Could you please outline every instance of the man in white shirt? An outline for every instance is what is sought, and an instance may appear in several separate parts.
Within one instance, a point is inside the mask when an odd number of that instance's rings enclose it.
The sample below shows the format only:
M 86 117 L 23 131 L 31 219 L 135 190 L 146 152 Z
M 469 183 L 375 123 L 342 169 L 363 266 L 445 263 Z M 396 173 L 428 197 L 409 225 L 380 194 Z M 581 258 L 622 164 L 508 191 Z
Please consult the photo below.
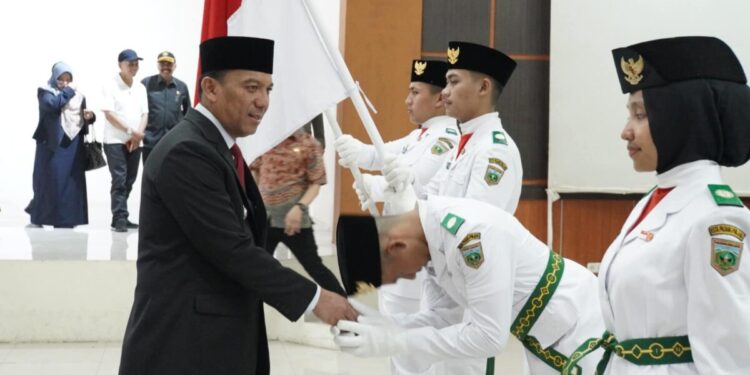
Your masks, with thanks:
M 128 220 L 127 200 L 138 172 L 140 156 L 140 144 L 144 136 L 144 132 L 148 118 L 148 100 L 146 91 L 143 84 L 134 80 L 139 68 L 139 60 L 142 60 L 134 50 L 126 49 L 119 54 L 118 59 L 120 72 L 104 86 L 102 110 L 105 114 L 104 149 L 112 179 L 111 193 L 112 228 L 117 232 L 127 232 L 128 228 L 136 229 L 138 225 Z

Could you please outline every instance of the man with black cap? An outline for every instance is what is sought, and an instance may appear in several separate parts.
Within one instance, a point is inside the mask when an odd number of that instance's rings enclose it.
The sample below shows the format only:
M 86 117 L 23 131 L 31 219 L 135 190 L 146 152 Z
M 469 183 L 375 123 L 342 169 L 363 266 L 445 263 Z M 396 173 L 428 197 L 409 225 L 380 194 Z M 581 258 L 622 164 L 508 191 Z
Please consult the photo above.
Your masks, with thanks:
M 447 70 L 447 62 L 431 60 L 413 60 L 410 66 L 411 76 L 408 93 L 405 102 L 410 122 L 418 127 L 406 136 L 385 144 L 385 150 L 390 154 L 399 154 L 414 177 L 413 186 L 417 192 L 421 192 L 450 154 L 458 142 L 459 133 L 455 119 L 445 116 L 445 109 L 441 91 L 445 86 L 445 77 Z M 378 301 L 381 311 L 386 314 L 399 313 L 416 313 L 419 309 L 424 272 L 420 272 L 415 280 L 400 279 L 396 284 L 380 289 Z M 345 167 L 356 166 L 367 169 L 379 169 L 383 166 L 378 162 L 373 145 L 366 145 L 349 135 L 343 135 L 336 140 L 335 145 L 340 158 L 339 163 Z M 387 184 L 384 177 L 363 173 L 363 182 L 367 197 L 375 201 L 384 201 Z M 392 374 L 406 374 L 405 366 L 400 364 L 407 358 L 392 358 Z M 390 203 L 386 201 L 384 214 L 392 213 Z M 363 209 L 369 204 L 359 190 Z
M 516 66 L 515 61 L 498 50 L 472 43 L 451 41 L 447 51 L 448 68 L 446 86 L 442 92 L 446 108 L 446 114 L 458 120 L 462 134 L 458 146 L 453 149 L 435 175 L 418 196 L 423 199 L 427 194 L 476 199 L 489 203 L 510 213 L 514 213 L 520 199 L 523 172 L 519 151 L 511 137 L 503 128 L 496 108 L 501 92 L 508 82 Z M 389 184 L 399 189 L 414 178 L 398 158 L 384 165 L 383 173 Z M 481 373 L 484 366 L 481 361 L 459 361 L 452 364 L 446 362 L 447 373 L 462 371 L 469 373 Z M 465 370 L 470 365 L 473 370 Z
M 722 182 L 720 167 L 737 167 L 750 160 L 750 91 L 743 68 L 729 46 L 714 37 L 679 37 L 649 41 L 613 50 L 614 63 L 623 93 L 629 94 L 628 103 L 629 118 L 621 134 L 636 172 L 656 172 L 657 186 L 637 204 L 625 222 L 620 233 L 604 255 L 600 270 L 599 285 L 601 308 L 607 332 L 586 342 L 574 356 L 580 357 L 601 345 L 606 351 L 598 367 L 599 374 L 708 374 L 737 375 L 750 373 L 750 262 L 740 260 L 750 250 L 746 236 L 750 231 L 750 212 L 729 186 Z
M 562 258 L 533 236 L 510 214 L 497 207 L 475 200 L 429 195 L 426 200 L 418 200 L 416 208 L 400 215 L 376 217 L 360 216 L 341 216 L 337 229 L 337 244 L 342 280 L 348 293 L 356 293 L 358 285 L 369 284 L 375 287 L 394 282 L 400 278 L 413 278 L 423 266 L 429 275 L 425 283 L 424 299 L 430 307 L 415 314 L 382 315 L 355 300 L 351 303 L 361 312 L 358 322 L 340 321 L 337 328 L 351 333 L 338 334 L 334 339 L 344 351 L 361 356 L 382 356 L 395 355 L 417 359 L 409 363 L 418 366 L 411 371 L 422 371 L 431 366 L 440 366 L 441 362 L 465 359 L 484 360 L 503 351 L 510 333 L 519 338 L 526 348 L 527 366 L 531 374 L 559 374 L 569 355 L 590 335 L 596 335 L 603 331 L 603 323 L 598 308 L 596 276 L 578 264 Z M 581 374 L 593 374 L 596 360 L 580 362 Z M 488 360 L 482 374 L 494 374 L 494 360 Z M 452 373 L 475 374 L 474 368 L 453 369 Z M 467 319 L 461 320 L 463 311 L 467 312 Z
M 140 150 L 139 146 L 143 138 L 148 116 L 148 107 L 146 89 L 141 83 L 133 81 L 139 69 L 139 61 L 143 59 L 133 49 L 125 49 L 118 56 L 119 74 L 104 85 L 101 108 L 105 115 L 105 124 L 103 142 L 104 151 L 107 157 L 108 166 L 111 176 L 111 208 L 112 216 L 111 227 L 117 232 L 125 232 L 129 229 L 136 229 L 138 225 L 130 221 L 127 206 L 127 200 L 137 177 L 140 159 Z
M 138 275 L 135 297 L 123 344 L 120 374 L 270 374 L 270 367 L 262 303 L 270 305 L 291 321 L 298 319 L 307 311 L 313 312 L 325 323 L 334 324 L 341 319 L 356 319 L 357 314 L 343 296 L 322 289 L 304 277 L 280 265 L 263 247 L 267 218 L 260 195 L 235 140 L 255 132 L 267 108 L 272 87 L 273 40 L 243 37 L 221 37 L 205 41 L 199 46 L 202 70 L 200 104 L 186 114 L 185 118 L 156 145 L 144 170 L 141 206 L 141 224 L 137 265 Z
M 162 51 L 157 58 L 158 74 L 147 77 L 142 80 L 148 94 L 149 116 L 142 148 L 142 155 L 144 166 L 151 151 L 161 138 L 181 120 L 191 106 L 190 96 L 187 85 L 172 75 L 177 66 L 175 55 L 168 51 Z
M 446 86 L 442 92 L 446 108 L 446 114 L 458 120 L 462 135 L 458 145 L 424 190 L 418 196 L 423 197 L 427 194 L 456 197 L 464 197 L 485 201 L 514 214 L 520 198 L 523 174 L 520 154 L 514 141 L 503 127 L 496 107 L 502 90 L 507 84 L 516 66 L 515 61 L 501 52 L 494 49 L 473 43 L 452 41 L 447 51 L 448 66 Z M 402 175 L 393 178 L 397 181 L 412 178 Z

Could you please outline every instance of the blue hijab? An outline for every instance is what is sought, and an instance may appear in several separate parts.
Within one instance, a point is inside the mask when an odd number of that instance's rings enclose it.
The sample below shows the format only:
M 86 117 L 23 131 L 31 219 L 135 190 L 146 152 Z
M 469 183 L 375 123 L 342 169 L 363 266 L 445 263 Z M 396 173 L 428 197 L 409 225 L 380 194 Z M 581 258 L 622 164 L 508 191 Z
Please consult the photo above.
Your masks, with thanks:
M 57 86 L 57 81 L 61 75 L 68 72 L 71 76 L 71 81 L 73 76 L 71 67 L 65 63 L 61 61 L 56 63 L 52 67 L 52 72 L 51 76 L 47 82 L 47 85 L 41 88 L 46 91 L 48 91 L 56 95 L 60 93 L 60 91 Z

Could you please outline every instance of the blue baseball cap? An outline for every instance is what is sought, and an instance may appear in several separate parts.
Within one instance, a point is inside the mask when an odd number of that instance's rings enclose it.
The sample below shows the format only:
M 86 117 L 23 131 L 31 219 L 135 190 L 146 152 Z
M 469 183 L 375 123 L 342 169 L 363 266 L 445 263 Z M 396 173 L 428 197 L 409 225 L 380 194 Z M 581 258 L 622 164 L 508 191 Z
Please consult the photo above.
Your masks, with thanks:
M 126 61 L 143 60 L 143 58 L 139 57 L 135 51 L 131 49 L 124 49 L 118 56 L 118 62 Z

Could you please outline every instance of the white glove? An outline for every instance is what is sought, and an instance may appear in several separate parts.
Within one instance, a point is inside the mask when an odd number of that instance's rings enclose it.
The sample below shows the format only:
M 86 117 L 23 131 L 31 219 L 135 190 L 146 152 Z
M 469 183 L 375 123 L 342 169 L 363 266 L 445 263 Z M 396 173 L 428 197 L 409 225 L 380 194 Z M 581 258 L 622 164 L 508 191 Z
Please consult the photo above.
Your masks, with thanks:
M 359 323 L 377 326 L 399 326 L 392 317 L 387 315 L 383 315 L 380 311 L 354 298 L 349 297 L 348 300 L 349 302 L 359 314 L 357 320 Z
M 389 188 L 384 192 L 383 197 L 387 211 L 391 215 L 402 214 L 413 210 L 416 205 L 417 199 L 413 185 L 409 184 L 400 192 L 394 192 L 392 188 Z
M 364 189 L 364 192 L 358 185 L 356 180 L 352 185 L 358 197 L 360 202 L 360 206 L 363 211 L 367 211 L 369 206 L 374 202 L 372 198 L 372 191 L 370 187 L 369 179 L 374 176 L 367 174 L 362 174 L 362 180 L 360 181 Z
M 384 157 L 384 166 L 382 173 L 386 180 L 390 188 L 394 189 L 396 193 L 403 191 L 407 186 L 411 186 L 414 180 L 414 176 L 412 175 L 411 168 L 405 163 L 401 157 L 393 154 L 386 154 Z
M 336 139 L 334 142 L 334 146 L 339 155 L 339 163 L 342 167 L 349 168 L 357 166 L 357 161 L 365 145 L 361 142 L 348 134 L 344 134 Z
M 334 340 L 336 344 L 343 351 L 361 357 L 385 357 L 407 353 L 406 331 L 393 325 L 372 325 L 344 320 L 340 320 L 336 326 L 341 331 L 348 332 L 335 335 Z

